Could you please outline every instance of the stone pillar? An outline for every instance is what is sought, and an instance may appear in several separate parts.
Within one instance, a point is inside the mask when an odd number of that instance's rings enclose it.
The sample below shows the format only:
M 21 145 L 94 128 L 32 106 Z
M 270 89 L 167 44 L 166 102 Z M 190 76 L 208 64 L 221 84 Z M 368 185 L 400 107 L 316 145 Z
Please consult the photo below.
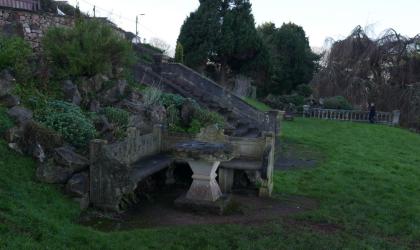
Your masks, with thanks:
M 274 160 L 275 154 L 274 156 L 275 148 L 275 141 L 274 134 L 272 133 L 266 133 L 262 136 L 264 136 L 266 141 L 265 144 L 265 148 L 270 150 L 266 150 L 264 151 L 263 162 L 263 167 L 267 169 L 264 170 L 266 171 L 265 176 L 262 176 L 260 185 L 259 190 L 259 196 L 262 197 L 270 197 L 272 193 L 273 187 Z
M 186 196 L 187 199 L 195 201 L 206 201 L 215 202 L 221 197 L 222 193 L 218 184 L 216 181 L 216 171 L 219 165 L 220 165 L 220 161 L 212 162 L 201 161 L 189 160 L 188 162 L 193 172 L 193 182 Z
M 233 169 L 219 168 L 219 172 L 218 177 L 219 183 L 222 193 L 230 193 L 232 190 L 234 179 L 234 171 Z
M 102 165 L 98 164 L 98 160 L 101 154 L 102 147 L 107 144 L 107 141 L 101 140 L 91 140 L 89 149 L 90 171 L 90 197 L 89 199 L 92 204 L 96 206 L 101 207 L 105 199 L 103 191 L 103 185 L 104 187 L 103 178 L 103 172 Z
M 398 110 L 396 110 L 391 113 L 393 114 L 392 121 L 392 125 L 394 126 L 398 126 L 400 121 L 400 111 Z

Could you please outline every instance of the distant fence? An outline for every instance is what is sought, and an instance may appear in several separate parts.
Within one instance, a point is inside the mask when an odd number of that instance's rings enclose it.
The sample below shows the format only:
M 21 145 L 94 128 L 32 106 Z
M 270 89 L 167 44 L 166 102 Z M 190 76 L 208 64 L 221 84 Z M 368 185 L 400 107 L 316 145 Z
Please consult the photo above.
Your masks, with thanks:
M 31 11 L 36 11 L 40 10 L 40 0 L 0 0 L 0 7 L 7 7 L 11 8 L 20 9 Z
M 312 108 L 304 107 L 303 117 L 331 120 L 351 121 L 360 122 L 369 122 L 369 111 L 347 110 L 325 109 L 316 108 Z M 400 111 L 394 111 L 392 112 L 376 112 L 375 123 L 385 124 L 395 126 L 399 125 Z

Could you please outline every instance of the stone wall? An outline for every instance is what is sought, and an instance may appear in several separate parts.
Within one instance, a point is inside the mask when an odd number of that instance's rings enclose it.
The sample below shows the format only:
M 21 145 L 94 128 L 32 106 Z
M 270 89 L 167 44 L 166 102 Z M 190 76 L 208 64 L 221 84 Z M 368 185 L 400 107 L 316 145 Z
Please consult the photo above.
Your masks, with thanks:
M 48 29 L 52 27 L 63 26 L 70 27 L 74 25 L 74 18 L 66 16 L 61 16 L 53 15 L 48 13 L 30 12 L 29 11 L 0 8 L 0 33 L 8 35 L 17 35 L 22 37 L 29 42 L 32 48 L 36 51 L 40 49 L 40 44 L 43 36 Z

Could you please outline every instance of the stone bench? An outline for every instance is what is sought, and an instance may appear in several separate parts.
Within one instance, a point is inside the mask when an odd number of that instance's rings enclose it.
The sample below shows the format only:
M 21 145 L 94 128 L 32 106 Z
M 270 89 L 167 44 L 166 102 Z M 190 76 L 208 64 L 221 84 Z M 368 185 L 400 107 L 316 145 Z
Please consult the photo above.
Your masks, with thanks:
M 151 134 L 141 135 L 139 130 L 133 129 L 129 129 L 127 139 L 113 144 L 109 144 L 105 141 L 101 140 L 95 140 L 90 143 L 90 201 L 92 205 L 103 210 L 114 211 L 119 211 L 121 202 L 124 196 L 133 193 L 140 181 L 170 166 L 173 160 L 169 154 L 165 154 L 162 149 L 162 126 L 155 126 Z
M 223 193 L 228 193 L 232 192 L 234 181 L 234 176 L 236 171 L 241 170 L 245 172 L 250 180 L 258 190 L 260 196 L 271 196 L 273 185 L 274 150 L 275 139 L 273 133 L 265 133 L 261 138 L 230 138 L 230 142 L 235 146 L 235 151 L 238 156 L 230 161 L 221 163 L 219 170 L 219 184 Z
M 138 161 L 132 164 L 132 168 L 130 172 L 130 177 L 133 183 L 137 183 L 146 178 L 154 174 L 163 170 L 173 163 L 173 156 L 163 153 L 159 153 L 159 154 L 151 156 L 141 159 Z

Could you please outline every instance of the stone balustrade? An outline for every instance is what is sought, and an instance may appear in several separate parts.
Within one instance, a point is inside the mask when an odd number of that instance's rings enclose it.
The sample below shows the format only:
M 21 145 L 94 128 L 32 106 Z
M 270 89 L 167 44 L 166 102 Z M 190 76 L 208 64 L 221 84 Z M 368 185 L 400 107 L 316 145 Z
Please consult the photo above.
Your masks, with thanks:
M 325 109 L 304 107 L 304 111 L 303 113 L 304 117 L 321 119 L 330 120 L 350 121 L 361 122 L 369 122 L 369 111 L 349 110 Z M 399 125 L 400 111 L 395 111 L 391 112 L 376 112 L 375 123 L 383 124 L 395 126 Z

